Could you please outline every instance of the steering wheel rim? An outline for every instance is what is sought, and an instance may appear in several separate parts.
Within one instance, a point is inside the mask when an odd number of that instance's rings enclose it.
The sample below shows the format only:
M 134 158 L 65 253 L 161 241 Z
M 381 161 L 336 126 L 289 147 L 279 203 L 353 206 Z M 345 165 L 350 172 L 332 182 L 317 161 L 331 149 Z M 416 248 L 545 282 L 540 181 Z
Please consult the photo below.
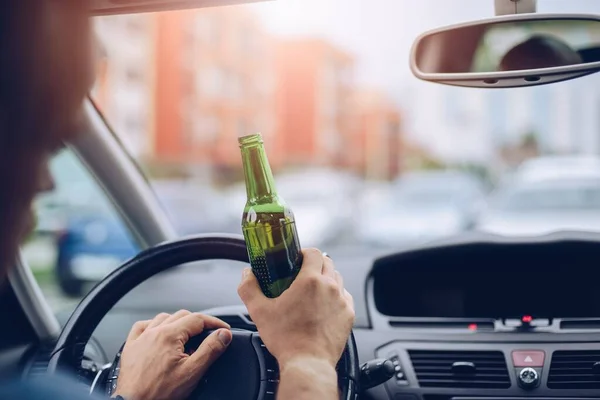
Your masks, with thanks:
M 99 323 L 120 299 L 140 284 L 155 275 L 173 267 L 186 263 L 209 260 L 222 259 L 249 263 L 245 241 L 241 235 L 229 234 L 202 234 L 183 238 L 159 244 L 143 251 L 113 271 L 101 281 L 83 298 L 69 318 L 56 341 L 48 367 L 48 372 L 52 374 L 67 369 L 76 368 L 79 373 L 83 358 L 85 347 Z M 358 366 L 358 354 L 353 334 L 351 334 L 338 367 L 343 373 L 343 379 L 340 378 L 341 400 L 353 400 L 357 398 Z

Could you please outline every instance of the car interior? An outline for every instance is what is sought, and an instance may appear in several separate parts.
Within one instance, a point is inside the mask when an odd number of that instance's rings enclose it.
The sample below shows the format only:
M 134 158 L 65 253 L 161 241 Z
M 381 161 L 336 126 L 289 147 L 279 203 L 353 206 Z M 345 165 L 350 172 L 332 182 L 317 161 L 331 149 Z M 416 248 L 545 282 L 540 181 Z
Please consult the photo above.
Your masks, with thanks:
M 526 237 L 509 237 L 488 233 L 466 233 L 387 253 L 352 270 L 355 276 L 345 283 L 355 300 L 356 320 L 338 369 L 340 398 L 371 400 L 442 400 L 583 399 L 600 398 L 600 307 L 594 259 L 600 250 L 600 232 L 563 231 Z M 110 397 L 118 382 L 120 353 L 127 333 L 135 321 L 184 308 L 214 315 L 231 324 L 234 334 L 232 345 L 210 370 L 190 399 L 276 399 L 278 378 L 277 363 L 263 344 L 233 285 L 214 286 L 216 279 L 238 281 L 241 268 L 249 262 L 242 235 L 216 232 L 179 237 L 145 177 L 91 97 L 85 100 L 86 135 L 69 144 L 65 150 L 76 155 L 96 186 L 100 188 L 142 251 L 105 275 L 69 312 L 54 314 L 25 256 L 20 257 L 0 293 L 0 315 L 6 326 L 0 332 L 0 375 L 25 380 L 66 371 L 75 374 L 92 392 Z M 568 21 L 574 28 L 579 20 L 599 30 L 599 15 L 535 13 L 535 0 L 495 0 L 497 16 L 432 30 L 419 36 L 406 60 L 415 76 L 433 85 L 465 86 L 475 90 L 505 90 L 566 81 L 600 71 L 597 41 L 581 45 L 582 63 L 528 69 L 471 71 L 481 35 L 492 25 Z M 220 6 L 249 2 L 244 0 L 121 0 L 92 1 L 94 15 L 113 15 Z M 188 348 L 197 348 L 205 334 L 189 341 Z M 186 271 L 187 286 L 180 285 L 181 271 Z M 344 275 L 343 260 L 338 261 L 333 257 Z

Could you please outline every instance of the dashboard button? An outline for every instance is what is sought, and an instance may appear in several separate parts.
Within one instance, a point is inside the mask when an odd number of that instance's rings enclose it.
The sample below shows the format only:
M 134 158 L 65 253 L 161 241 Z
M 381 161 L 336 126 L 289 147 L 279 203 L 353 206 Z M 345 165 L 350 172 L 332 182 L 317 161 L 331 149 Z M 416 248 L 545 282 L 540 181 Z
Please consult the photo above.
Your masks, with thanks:
M 544 363 L 545 355 L 544 351 L 536 350 L 538 351 L 513 351 L 512 354 L 513 365 L 516 367 L 543 367 Z

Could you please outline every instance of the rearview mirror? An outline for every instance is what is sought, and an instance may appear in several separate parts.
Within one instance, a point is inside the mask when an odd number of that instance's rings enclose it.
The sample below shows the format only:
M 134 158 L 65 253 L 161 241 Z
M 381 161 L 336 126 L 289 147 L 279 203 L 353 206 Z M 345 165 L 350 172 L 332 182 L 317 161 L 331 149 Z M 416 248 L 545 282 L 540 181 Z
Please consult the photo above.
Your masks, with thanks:
M 411 69 L 416 77 L 428 81 L 461 86 L 484 87 L 506 87 L 529 86 L 561 81 L 578 77 L 600 71 L 600 18 L 585 15 L 533 14 L 520 14 L 450 26 L 425 33 L 415 40 L 411 53 Z

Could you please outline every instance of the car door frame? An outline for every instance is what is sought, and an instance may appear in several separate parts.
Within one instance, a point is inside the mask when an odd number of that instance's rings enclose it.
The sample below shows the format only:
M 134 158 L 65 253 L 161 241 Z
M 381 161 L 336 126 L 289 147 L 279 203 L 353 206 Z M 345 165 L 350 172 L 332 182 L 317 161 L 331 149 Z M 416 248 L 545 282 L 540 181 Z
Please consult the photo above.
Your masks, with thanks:
M 92 99 L 88 97 L 84 102 L 83 109 L 84 128 L 85 133 L 73 142 L 66 144 L 76 155 L 105 193 L 142 249 L 177 237 L 176 232 L 153 192 L 148 181 L 116 135 Z M 46 300 L 37 282 L 24 258 L 20 255 L 8 277 L 9 282 L 23 311 L 39 339 L 43 341 L 55 339 L 60 332 L 61 327 Z

